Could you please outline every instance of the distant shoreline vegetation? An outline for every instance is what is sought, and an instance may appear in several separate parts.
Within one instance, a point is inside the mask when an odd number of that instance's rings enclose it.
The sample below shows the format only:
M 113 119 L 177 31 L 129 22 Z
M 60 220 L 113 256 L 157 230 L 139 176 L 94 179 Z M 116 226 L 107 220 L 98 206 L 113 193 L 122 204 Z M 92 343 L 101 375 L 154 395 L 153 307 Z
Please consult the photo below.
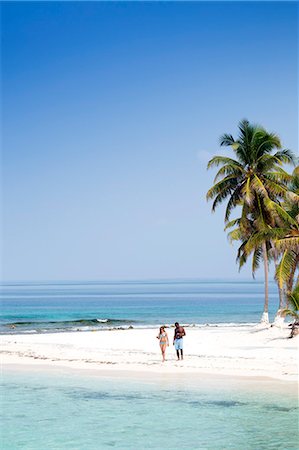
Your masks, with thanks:
M 298 161 L 292 151 L 282 148 L 281 140 L 277 134 L 266 131 L 263 127 L 251 123 L 247 120 L 242 120 L 239 124 L 238 129 L 239 133 L 236 139 L 230 134 L 223 134 L 220 139 L 220 145 L 232 149 L 235 158 L 224 156 L 215 156 L 208 163 L 208 169 L 217 167 L 218 171 L 214 180 L 214 184 L 207 193 L 207 200 L 213 200 L 212 211 L 225 201 L 226 206 L 224 223 L 230 242 L 238 241 L 237 261 L 240 270 L 251 256 L 252 271 L 253 277 L 259 265 L 263 262 L 265 290 L 264 306 L 261 323 L 269 325 L 269 264 L 273 263 L 275 267 L 275 280 L 278 286 L 279 300 L 278 308 L 274 321 L 274 325 L 281 325 L 286 315 L 290 315 L 295 318 L 294 325 L 298 322 L 299 292 L 299 277 L 298 273 L 299 257 L 299 170 Z M 284 170 L 284 165 L 291 165 L 296 166 L 292 174 Z M 231 214 L 236 208 L 240 216 L 231 220 Z

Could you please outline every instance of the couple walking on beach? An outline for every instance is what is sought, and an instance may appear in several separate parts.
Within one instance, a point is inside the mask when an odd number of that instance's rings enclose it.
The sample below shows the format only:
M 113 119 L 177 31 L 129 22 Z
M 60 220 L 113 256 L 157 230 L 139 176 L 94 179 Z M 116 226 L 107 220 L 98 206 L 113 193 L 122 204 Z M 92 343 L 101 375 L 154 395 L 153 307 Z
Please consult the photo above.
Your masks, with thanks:
M 175 347 L 176 352 L 177 356 L 177 360 L 183 360 L 183 338 L 186 334 L 184 328 L 180 326 L 178 322 L 176 322 L 175 325 L 173 344 Z M 165 330 L 165 326 L 161 326 L 157 338 L 158 340 L 159 338 L 159 342 L 162 355 L 162 360 L 164 363 L 165 359 L 166 347 L 169 346 L 169 341 L 167 333 Z

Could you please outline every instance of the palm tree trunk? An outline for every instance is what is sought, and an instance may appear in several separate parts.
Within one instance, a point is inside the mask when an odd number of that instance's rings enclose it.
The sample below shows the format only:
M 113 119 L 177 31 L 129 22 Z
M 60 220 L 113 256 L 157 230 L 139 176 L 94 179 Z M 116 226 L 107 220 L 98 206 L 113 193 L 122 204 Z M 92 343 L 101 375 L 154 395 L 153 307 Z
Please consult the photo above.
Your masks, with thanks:
M 269 325 L 269 321 L 268 306 L 269 302 L 268 281 L 268 256 L 267 251 L 266 242 L 263 242 L 262 247 L 263 252 L 264 268 L 264 273 L 265 281 L 264 279 L 265 285 L 265 292 L 264 309 L 261 320 L 261 323 Z
M 299 262 L 299 255 L 298 255 L 295 262 L 294 266 L 292 268 L 287 284 L 286 289 L 287 287 L 287 299 L 288 297 L 289 293 L 292 291 L 293 287 L 294 280 L 295 274 L 297 267 L 297 266 Z M 288 307 L 288 299 L 286 307 Z
M 282 311 L 284 307 L 284 302 L 285 294 L 283 288 L 280 287 L 279 283 L 277 283 L 279 296 L 279 302 L 278 309 L 275 316 L 273 324 L 275 326 L 282 327 L 284 323 L 285 316 L 283 315 Z M 274 259 L 275 269 L 277 270 L 278 265 L 277 258 L 278 256 L 276 250 L 274 250 Z

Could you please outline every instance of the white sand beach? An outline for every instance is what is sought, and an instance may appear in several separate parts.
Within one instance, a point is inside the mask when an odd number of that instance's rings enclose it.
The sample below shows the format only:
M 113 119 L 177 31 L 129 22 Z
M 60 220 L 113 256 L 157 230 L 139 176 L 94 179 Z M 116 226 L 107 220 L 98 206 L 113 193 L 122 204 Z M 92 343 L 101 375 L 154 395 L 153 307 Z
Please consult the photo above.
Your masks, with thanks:
M 298 337 L 287 339 L 290 330 L 285 326 L 281 328 L 261 328 L 257 326 L 251 326 L 229 327 L 220 325 L 216 327 L 186 328 L 186 336 L 184 340 L 184 351 L 185 357 L 183 361 L 177 361 L 172 343 L 173 329 L 168 329 L 171 344 L 167 350 L 167 361 L 162 364 L 160 350 L 156 336 L 158 330 L 152 329 L 107 330 L 103 331 L 22 335 L 5 335 L 1 336 L 2 344 L 2 364 L 35 365 L 40 364 L 81 369 L 95 369 L 102 373 L 106 371 L 157 373 L 180 373 L 230 375 L 248 377 L 268 377 L 288 381 L 296 381 L 298 377 Z

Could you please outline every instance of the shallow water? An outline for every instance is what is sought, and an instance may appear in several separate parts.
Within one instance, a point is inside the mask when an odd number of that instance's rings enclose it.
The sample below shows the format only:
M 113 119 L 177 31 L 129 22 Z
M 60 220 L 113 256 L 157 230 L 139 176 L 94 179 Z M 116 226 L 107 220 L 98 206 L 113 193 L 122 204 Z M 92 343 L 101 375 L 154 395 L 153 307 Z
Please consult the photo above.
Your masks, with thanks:
M 41 371 L 18 373 L 11 369 L 3 374 L 2 418 L 2 449 L 87 449 L 178 449 L 253 449 L 298 449 L 298 408 L 296 396 L 280 382 L 265 380 L 258 383 L 252 380 L 239 382 L 229 378 L 215 379 L 163 376 L 136 381 L 126 377 L 120 379 L 88 375 L 78 372 L 55 371 L 51 374 Z

